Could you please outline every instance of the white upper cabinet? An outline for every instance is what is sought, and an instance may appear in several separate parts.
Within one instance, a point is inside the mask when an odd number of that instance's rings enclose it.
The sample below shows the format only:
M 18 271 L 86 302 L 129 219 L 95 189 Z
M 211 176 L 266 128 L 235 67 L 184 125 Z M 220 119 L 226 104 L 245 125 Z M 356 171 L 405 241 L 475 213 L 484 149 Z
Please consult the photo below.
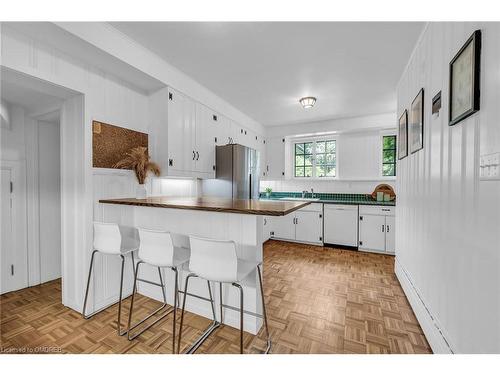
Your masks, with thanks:
M 266 172 L 266 179 L 273 180 L 277 180 L 284 179 L 285 175 L 285 143 L 283 138 L 278 137 L 276 138 L 268 138 L 266 141 L 266 162 L 262 169 Z
M 149 105 L 150 153 L 153 160 L 160 164 L 163 176 L 210 178 L 215 178 L 215 162 L 216 146 L 231 143 L 239 143 L 254 148 L 258 144 L 254 142 L 259 136 L 255 133 L 250 134 L 248 130 L 231 120 L 172 88 L 165 88 L 149 96 Z
M 215 120 L 217 115 L 209 108 L 199 103 L 196 103 L 195 139 L 193 147 L 194 155 L 194 166 L 193 171 L 208 175 L 206 177 L 212 177 L 215 172 L 215 151 L 217 132 L 217 124 Z

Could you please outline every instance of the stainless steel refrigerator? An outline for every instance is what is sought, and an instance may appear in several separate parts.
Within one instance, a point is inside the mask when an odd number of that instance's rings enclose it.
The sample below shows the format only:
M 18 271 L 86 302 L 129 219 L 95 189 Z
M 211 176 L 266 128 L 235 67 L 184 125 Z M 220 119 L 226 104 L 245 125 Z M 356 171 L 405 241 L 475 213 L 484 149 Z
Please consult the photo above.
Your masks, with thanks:
M 248 147 L 237 144 L 230 144 L 216 147 L 216 179 L 220 182 L 219 187 L 218 196 L 226 197 L 236 199 L 259 199 L 260 169 L 259 152 Z

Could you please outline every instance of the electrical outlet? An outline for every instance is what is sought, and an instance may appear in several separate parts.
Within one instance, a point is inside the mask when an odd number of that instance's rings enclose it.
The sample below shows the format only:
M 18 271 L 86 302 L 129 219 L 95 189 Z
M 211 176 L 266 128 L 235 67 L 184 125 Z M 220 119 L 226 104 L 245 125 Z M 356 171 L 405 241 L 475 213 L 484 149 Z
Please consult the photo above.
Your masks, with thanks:
M 500 153 L 491 153 L 493 154 L 480 155 L 480 171 L 479 175 L 481 180 L 500 180 Z

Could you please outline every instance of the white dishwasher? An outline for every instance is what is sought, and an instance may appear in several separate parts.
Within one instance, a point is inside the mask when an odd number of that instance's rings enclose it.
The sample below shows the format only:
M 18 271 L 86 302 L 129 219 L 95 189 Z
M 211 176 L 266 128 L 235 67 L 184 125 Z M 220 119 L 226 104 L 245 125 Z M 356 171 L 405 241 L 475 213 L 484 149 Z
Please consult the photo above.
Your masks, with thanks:
M 358 245 L 358 205 L 324 204 L 324 243 L 337 245 L 357 247 Z

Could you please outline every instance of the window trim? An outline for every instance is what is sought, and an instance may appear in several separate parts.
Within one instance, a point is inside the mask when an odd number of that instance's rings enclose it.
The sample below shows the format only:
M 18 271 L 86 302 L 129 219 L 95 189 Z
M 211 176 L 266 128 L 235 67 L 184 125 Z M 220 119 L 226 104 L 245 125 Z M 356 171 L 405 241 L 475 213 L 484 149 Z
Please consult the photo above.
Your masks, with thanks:
M 291 177 L 293 180 L 306 181 L 330 181 L 339 179 L 339 138 L 335 135 L 324 135 L 320 136 L 312 137 L 296 138 L 290 139 L 290 146 L 291 154 L 290 156 L 292 160 L 291 165 Z M 296 163 L 295 156 L 295 146 L 296 144 L 312 142 L 314 143 L 313 150 L 314 150 L 313 155 L 315 155 L 315 145 L 317 141 L 335 141 L 335 149 L 336 173 L 335 177 L 319 177 L 315 176 L 307 177 L 296 177 L 295 174 Z M 313 175 L 315 172 L 315 161 L 313 161 Z
M 397 163 L 398 165 L 397 154 L 398 150 L 397 139 L 397 130 L 385 130 L 387 131 L 383 131 L 380 133 L 379 142 L 379 173 L 380 179 L 385 180 L 396 180 L 397 174 L 398 174 L 398 170 Z M 396 138 L 396 158 L 395 162 L 396 174 L 395 176 L 384 176 L 383 173 L 383 140 L 384 136 L 395 136 Z

